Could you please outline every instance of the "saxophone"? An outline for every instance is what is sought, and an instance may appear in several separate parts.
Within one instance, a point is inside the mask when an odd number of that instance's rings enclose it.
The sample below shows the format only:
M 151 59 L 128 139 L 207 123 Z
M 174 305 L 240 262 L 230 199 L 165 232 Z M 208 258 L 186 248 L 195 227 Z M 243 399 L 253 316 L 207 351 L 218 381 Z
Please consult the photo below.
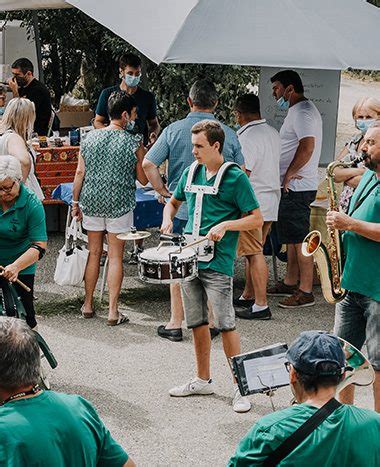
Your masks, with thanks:
M 305 256 L 313 256 L 317 267 L 321 283 L 322 292 L 325 299 L 328 303 L 334 304 L 343 299 L 346 292 L 341 286 L 341 278 L 343 270 L 342 244 L 340 232 L 336 229 L 327 228 L 328 240 L 326 246 L 322 241 L 322 236 L 320 232 L 316 230 L 310 232 L 303 241 L 302 246 L 302 254 Z M 339 211 L 339 203 L 335 187 L 334 170 L 338 167 L 349 168 L 360 162 L 364 161 L 368 154 L 362 152 L 360 155 L 350 162 L 346 162 L 338 160 L 329 164 L 326 170 L 327 189 L 329 200 L 329 211 Z

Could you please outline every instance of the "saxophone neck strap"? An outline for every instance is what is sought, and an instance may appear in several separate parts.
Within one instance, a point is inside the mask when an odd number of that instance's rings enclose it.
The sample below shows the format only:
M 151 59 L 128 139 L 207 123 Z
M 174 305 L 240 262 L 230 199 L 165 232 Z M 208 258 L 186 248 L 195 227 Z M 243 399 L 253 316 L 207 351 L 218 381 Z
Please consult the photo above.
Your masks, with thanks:
M 363 187 L 356 200 L 355 203 L 349 211 L 349 215 L 351 216 L 361 205 L 367 198 L 377 186 L 379 186 L 380 182 L 376 175 L 374 173 L 374 177 L 370 179 L 369 183 L 368 183 Z M 370 184 L 374 179 L 376 183 L 372 184 L 366 193 L 364 193 Z M 351 208 L 351 204 L 350 207 Z

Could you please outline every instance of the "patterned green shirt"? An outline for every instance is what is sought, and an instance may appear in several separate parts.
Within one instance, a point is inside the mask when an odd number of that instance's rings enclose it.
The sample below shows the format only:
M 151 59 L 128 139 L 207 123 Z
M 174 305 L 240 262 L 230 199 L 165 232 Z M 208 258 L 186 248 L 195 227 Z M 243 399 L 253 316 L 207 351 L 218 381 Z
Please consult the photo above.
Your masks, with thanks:
M 135 195 L 136 168 L 137 160 L 135 153 L 140 144 L 141 136 L 131 134 L 126 131 L 118 130 L 105 130 L 101 129 L 90 132 L 81 146 L 81 154 L 85 163 L 85 176 L 79 200 L 82 211 L 85 215 L 98 217 L 117 218 L 123 216 L 136 207 Z

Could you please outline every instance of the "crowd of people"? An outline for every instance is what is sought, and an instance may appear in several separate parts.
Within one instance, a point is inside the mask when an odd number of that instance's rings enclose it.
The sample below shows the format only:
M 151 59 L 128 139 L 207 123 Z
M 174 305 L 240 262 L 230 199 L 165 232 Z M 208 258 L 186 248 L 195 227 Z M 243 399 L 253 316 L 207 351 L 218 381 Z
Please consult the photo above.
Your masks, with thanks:
M 239 96 L 232 110 L 238 131 L 215 119 L 219 93 L 210 79 L 197 80 L 188 91 L 189 114 L 160 131 L 154 94 L 140 88 L 141 60 L 135 54 L 124 54 L 119 61 L 120 83 L 101 92 L 93 127 L 82 145 L 74 182 L 72 213 L 87 231 L 89 255 L 85 275 L 85 299 L 80 312 L 85 319 L 95 315 L 93 298 L 99 272 L 105 234 L 108 245 L 109 327 L 127 323 L 128 317 L 117 309 L 123 276 L 124 241 L 116 237 L 132 228 L 136 183 L 150 183 L 164 205 L 161 233 L 176 233 L 207 238 L 213 245 L 213 256 L 198 262 L 198 275 L 192 281 L 170 284 L 171 319 L 157 328 L 158 337 L 181 342 L 183 318 L 193 335 L 196 369 L 193 379 L 168 391 L 171 397 L 214 394 L 210 366 L 211 339 L 220 333 L 227 360 L 241 352 L 235 320 L 270 320 L 272 316 L 267 296 L 281 296 L 280 308 L 314 307 L 313 282 L 313 258 L 302 255 L 302 243 L 310 228 L 311 203 L 315 200 L 319 183 L 318 169 L 323 137 L 321 114 L 305 93 L 300 75 L 291 69 L 278 72 L 271 78 L 273 99 L 286 114 L 280 133 L 268 124 L 261 112 L 259 98 L 252 93 Z M 354 105 L 353 116 L 357 132 L 337 157 L 355 164 L 350 168 L 337 168 L 335 181 L 345 183 L 340 200 L 342 210 L 327 212 L 326 225 L 341 232 L 345 258 L 342 283 L 348 294 L 336 306 L 334 335 L 315 331 L 302 333 L 287 352 L 287 370 L 298 405 L 261 419 L 243 439 L 228 465 L 300 465 L 318 458 L 317 464 L 333 465 L 339 455 L 342 465 L 377 465 L 380 454 L 376 441 L 380 426 L 379 414 L 354 407 L 353 384 L 340 392 L 340 405 L 335 399 L 338 383 L 345 377 L 345 358 L 338 336 L 360 349 L 366 344 L 369 360 L 375 371 L 374 390 L 375 411 L 380 412 L 380 260 L 380 100 L 365 97 Z M 35 336 L 36 322 L 33 301 L 34 276 L 38 260 L 42 258 L 47 247 L 45 216 L 34 174 L 35 155 L 30 144 L 31 135 L 44 119 L 33 98 L 40 87 L 26 58 L 13 63 L 14 79 L 9 83 L 15 97 L 9 102 L 0 125 L 0 260 L 2 284 L 20 279 L 29 287 L 29 291 L 14 283 L 26 312 L 26 324 L 16 318 L 0 318 L 0 400 L 0 465 L 24 465 L 25 459 L 56 459 L 42 465 L 135 465 L 122 448 L 111 437 L 91 404 L 80 397 L 42 391 L 38 386 L 40 359 Z M 268 289 L 268 268 L 262 251 L 274 221 L 279 242 L 287 247 L 287 265 L 284 279 Z M 245 258 L 245 287 L 240 295 L 233 297 L 234 260 L 237 255 Z M 310 419 L 321 415 L 319 431 L 310 431 L 289 450 L 287 439 Z M 242 395 L 232 375 L 232 407 L 235 412 L 248 412 L 251 406 L 250 400 Z M 346 438 L 373 440 L 373 453 L 352 443 L 342 456 L 336 447 Z M 41 423 L 50 424 L 43 437 L 35 438 Z M 358 154 L 365 154 L 364 163 L 355 163 Z M 165 162 L 167 182 L 160 174 Z M 59 416 L 67 423 L 56 426 Z

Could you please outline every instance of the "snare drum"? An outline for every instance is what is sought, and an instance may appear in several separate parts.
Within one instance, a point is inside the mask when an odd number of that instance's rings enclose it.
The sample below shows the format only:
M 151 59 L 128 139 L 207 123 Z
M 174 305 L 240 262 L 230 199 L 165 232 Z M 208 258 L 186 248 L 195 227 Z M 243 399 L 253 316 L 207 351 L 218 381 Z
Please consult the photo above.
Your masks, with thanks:
M 138 273 L 140 280 L 150 283 L 170 284 L 176 282 L 182 282 L 189 281 L 196 277 L 198 273 L 197 258 L 196 252 L 191 248 L 186 249 L 177 254 L 179 247 L 174 245 L 169 246 L 162 246 L 158 248 L 152 248 L 144 250 L 138 257 Z

